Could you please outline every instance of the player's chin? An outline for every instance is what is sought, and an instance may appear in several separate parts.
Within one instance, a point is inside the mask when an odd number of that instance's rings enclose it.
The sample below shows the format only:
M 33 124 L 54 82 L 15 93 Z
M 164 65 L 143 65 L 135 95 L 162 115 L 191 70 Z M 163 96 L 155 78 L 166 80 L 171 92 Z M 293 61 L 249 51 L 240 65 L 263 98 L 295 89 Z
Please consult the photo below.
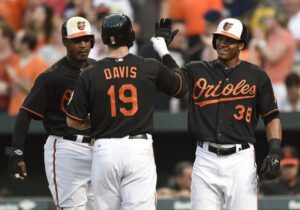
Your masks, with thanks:
M 90 53 L 78 53 L 77 55 L 77 59 L 81 61 L 84 61 L 88 58 L 89 54 Z

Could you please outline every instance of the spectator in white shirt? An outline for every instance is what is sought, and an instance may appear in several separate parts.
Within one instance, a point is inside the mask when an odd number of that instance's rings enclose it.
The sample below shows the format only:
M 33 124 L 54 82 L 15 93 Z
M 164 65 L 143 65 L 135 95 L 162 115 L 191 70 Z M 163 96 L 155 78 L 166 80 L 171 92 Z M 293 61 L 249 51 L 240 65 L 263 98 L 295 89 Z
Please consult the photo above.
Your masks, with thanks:
M 295 73 L 290 73 L 286 78 L 285 83 L 287 90 L 287 97 L 280 105 L 279 103 L 279 108 L 281 112 L 289 112 L 300 111 L 300 79 L 299 75 Z

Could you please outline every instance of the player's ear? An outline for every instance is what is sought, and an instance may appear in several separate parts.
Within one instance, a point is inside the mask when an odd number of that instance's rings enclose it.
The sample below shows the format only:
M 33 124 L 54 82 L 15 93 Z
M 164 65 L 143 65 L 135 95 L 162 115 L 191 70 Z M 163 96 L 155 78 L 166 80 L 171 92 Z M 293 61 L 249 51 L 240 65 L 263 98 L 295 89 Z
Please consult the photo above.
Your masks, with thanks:
M 239 43 L 239 49 L 240 51 L 244 49 L 245 45 L 245 44 L 246 43 L 243 42 Z
M 66 46 L 67 43 L 67 39 L 63 38 L 62 41 L 64 46 Z

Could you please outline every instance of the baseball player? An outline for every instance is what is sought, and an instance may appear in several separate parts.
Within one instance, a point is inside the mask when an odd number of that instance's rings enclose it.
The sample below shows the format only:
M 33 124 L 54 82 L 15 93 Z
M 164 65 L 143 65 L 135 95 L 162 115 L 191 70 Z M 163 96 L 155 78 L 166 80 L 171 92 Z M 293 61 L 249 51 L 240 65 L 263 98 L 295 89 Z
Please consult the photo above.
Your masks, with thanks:
M 67 122 L 70 127 L 81 129 L 91 126 L 91 137 L 95 139 L 93 151 L 92 172 L 92 184 L 95 197 L 95 209 L 100 210 L 156 210 L 156 185 L 157 177 L 152 145 L 153 109 L 154 97 L 157 89 L 170 95 L 181 97 L 187 90 L 184 80 L 176 70 L 168 67 L 153 59 L 144 58 L 130 54 L 129 50 L 135 39 L 135 34 L 132 28 L 131 20 L 125 14 L 113 14 L 104 18 L 102 25 L 102 40 L 108 47 L 108 56 L 83 72 L 77 80 L 67 114 Z M 163 61 L 171 67 L 174 61 L 169 55 Z M 163 38 L 152 38 L 157 40 L 167 49 L 166 44 Z M 172 39 L 175 34 L 171 33 Z
M 71 95 L 77 78 L 82 70 L 96 61 L 87 58 L 94 43 L 94 35 L 91 29 L 90 23 L 85 19 L 81 17 L 72 17 L 64 22 L 62 26 L 62 40 L 67 51 L 67 55 L 52 66 L 38 77 L 34 85 L 22 106 L 16 120 L 10 152 L 9 167 L 9 175 L 15 179 L 24 179 L 27 175 L 25 163 L 23 157 L 25 139 L 31 119 L 37 119 L 42 121 L 46 130 L 49 135 L 44 147 L 44 154 L 45 168 L 50 190 L 57 208 L 65 210 L 88 210 L 93 209 L 93 196 L 91 188 L 91 170 L 92 150 L 91 141 L 88 130 L 80 131 L 68 127 L 66 123 L 66 107 Z
M 280 149 L 282 134 L 281 123 L 279 119 L 279 113 L 270 80 L 264 71 L 255 65 L 239 59 L 240 51 L 244 49 L 247 41 L 247 29 L 243 23 L 237 19 L 230 18 L 222 20 L 213 36 L 212 44 L 218 55 L 218 59 L 210 62 L 190 62 L 182 68 L 182 74 L 184 74 L 189 86 L 189 96 L 188 127 L 193 137 L 198 141 L 192 177 L 191 196 L 192 210 L 220 210 L 224 204 L 227 210 L 257 210 L 257 175 L 254 150 L 255 136 L 255 129 L 260 115 L 266 125 L 266 133 L 270 148 L 269 153 L 264 161 L 261 169 L 262 177 L 268 179 L 275 178 L 279 173 Z M 165 49 L 161 47 L 155 49 L 163 58 Z

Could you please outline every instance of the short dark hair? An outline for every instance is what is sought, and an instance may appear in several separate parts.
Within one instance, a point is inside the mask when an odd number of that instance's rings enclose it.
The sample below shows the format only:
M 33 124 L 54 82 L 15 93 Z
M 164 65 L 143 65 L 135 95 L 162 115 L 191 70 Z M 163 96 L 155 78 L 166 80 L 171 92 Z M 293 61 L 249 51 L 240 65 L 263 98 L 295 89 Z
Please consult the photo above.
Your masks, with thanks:
M 189 161 L 182 161 L 178 163 L 175 166 L 174 171 L 174 175 L 177 177 L 184 175 L 183 174 L 184 169 L 188 167 L 193 167 L 193 164 Z
M 296 86 L 300 86 L 300 78 L 298 74 L 296 73 L 292 73 L 288 75 L 285 80 L 285 84 L 287 88 L 289 87 Z
M 15 36 L 15 32 L 14 31 L 5 21 L 1 20 L 0 21 L 0 28 L 2 32 L 3 37 L 7 37 L 10 39 L 11 45 L 13 41 Z
M 25 32 L 22 38 L 21 37 L 21 41 L 22 43 L 26 43 L 31 51 L 35 50 L 35 49 L 37 45 L 37 34 L 33 31 L 25 31 Z

